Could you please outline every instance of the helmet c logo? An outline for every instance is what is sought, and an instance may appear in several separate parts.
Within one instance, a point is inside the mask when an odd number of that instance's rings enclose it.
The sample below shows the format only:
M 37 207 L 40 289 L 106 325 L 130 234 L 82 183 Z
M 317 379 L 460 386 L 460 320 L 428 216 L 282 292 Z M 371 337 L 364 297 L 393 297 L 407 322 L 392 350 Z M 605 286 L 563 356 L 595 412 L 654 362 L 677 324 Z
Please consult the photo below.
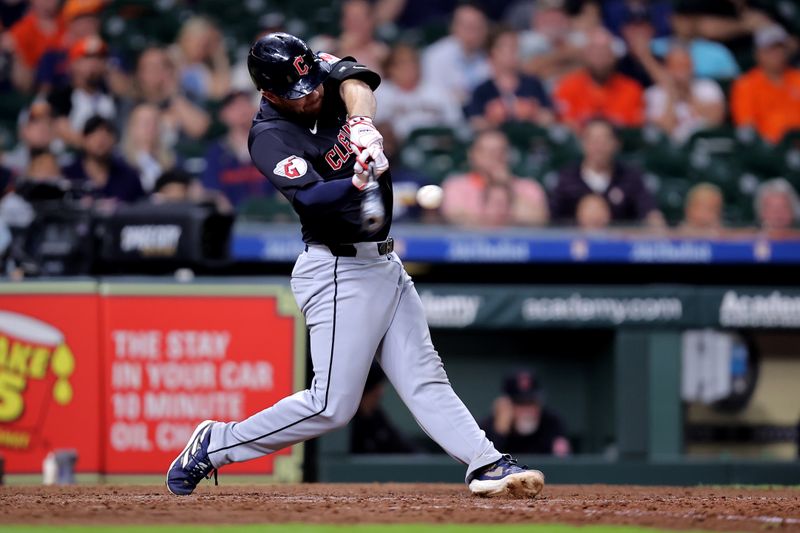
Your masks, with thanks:
M 309 71 L 309 66 L 305 64 L 304 58 L 301 56 L 297 56 L 294 61 L 293 64 L 297 71 L 301 75 L 306 75 Z

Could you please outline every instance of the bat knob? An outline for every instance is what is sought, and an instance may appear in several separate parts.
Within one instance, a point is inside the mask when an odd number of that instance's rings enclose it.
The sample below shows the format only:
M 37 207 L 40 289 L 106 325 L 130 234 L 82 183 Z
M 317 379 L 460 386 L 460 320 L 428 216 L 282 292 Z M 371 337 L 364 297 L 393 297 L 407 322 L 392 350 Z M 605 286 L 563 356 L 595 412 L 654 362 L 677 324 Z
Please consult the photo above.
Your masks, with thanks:
M 385 219 L 385 213 L 382 201 L 379 192 L 379 187 L 377 182 L 370 182 L 366 189 L 366 195 L 362 203 L 361 216 L 362 228 L 369 233 L 375 233 L 383 226 Z

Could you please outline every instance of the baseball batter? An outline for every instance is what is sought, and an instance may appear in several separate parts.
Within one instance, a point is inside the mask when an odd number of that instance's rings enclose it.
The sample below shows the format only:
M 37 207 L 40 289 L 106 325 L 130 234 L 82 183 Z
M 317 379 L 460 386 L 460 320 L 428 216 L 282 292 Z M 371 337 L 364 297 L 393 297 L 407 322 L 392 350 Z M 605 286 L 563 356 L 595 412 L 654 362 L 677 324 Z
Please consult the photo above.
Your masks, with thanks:
M 518 465 L 514 459 L 497 451 L 451 387 L 441 361 L 432 344 L 421 301 L 388 236 L 391 224 L 392 184 L 381 136 L 371 122 L 377 108 L 373 92 L 381 82 L 378 75 L 349 57 L 341 59 L 324 53 L 314 54 L 302 40 L 284 33 L 273 33 L 258 39 L 247 57 L 250 74 L 263 99 L 250 133 L 249 148 L 254 164 L 290 202 L 300 217 L 305 248 L 292 271 L 291 287 L 309 329 L 314 376 L 310 388 L 294 394 L 240 422 L 205 421 L 196 428 L 187 445 L 169 467 L 165 484 L 174 495 L 190 495 L 199 482 L 226 464 L 254 459 L 346 425 L 357 410 L 371 363 L 375 358 L 424 431 L 454 458 L 467 466 L 466 481 L 472 493 L 487 496 L 505 494 L 532 498 L 544 487 L 543 474 Z M 377 187 L 385 216 L 366 230 L 361 208 L 368 189 Z M 371 183 L 368 167 L 373 167 L 378 186 Z

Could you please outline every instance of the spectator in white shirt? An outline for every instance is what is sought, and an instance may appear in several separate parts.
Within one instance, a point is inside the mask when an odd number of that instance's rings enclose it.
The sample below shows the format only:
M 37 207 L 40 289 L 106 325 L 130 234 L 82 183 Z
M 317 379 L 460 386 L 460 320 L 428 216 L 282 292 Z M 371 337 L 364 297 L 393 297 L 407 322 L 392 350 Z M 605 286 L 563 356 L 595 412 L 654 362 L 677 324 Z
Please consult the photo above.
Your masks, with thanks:
M 418 128 L 444 126 L 456 128 L 463 123 L 463 116 L 459 105 L 441 87 L 421 82 L 419 57 L 415 47 L 401 43 L 393 47 L 385 65 L 386 78 L 375 94 L 379 104 L 376 121 L 391 127 L 401 143 L 411 131 Z
M 485 45 L 488 34 L 488 24 L 485 14 L 478 8 L 469 4 L 459 6 L 454 12 L 450 34 L 429 46 L 423 53 L 423 81 L 435 83 L 460 104 L 465 104 L 475 87 L 489 77 L 490 71 L 485 50 Z
M 128 119 L 121 143 L 123 155 L 129 165 L 138 170 L 143 189 L 147 192 L 152 191 L 157 179 L 174 165 L 176 157 L 169 144 L 165 139 L 165 130 L 160 109 L 155 105 L 147 103 L 142 103 L 133 108 Z
M 671 49 L 666 58 L 665 67 L 657 80 L 657 84 L 647 89 L 645 93 L 647 120 L 667 132 L 675 143 L 682 144 L 696 131 L 721 125 L 725 117 L 725 96 L 718 83 L 710 79 L 693 78 L 693 65 L 691 56 L 688 50 L 677 45 Z

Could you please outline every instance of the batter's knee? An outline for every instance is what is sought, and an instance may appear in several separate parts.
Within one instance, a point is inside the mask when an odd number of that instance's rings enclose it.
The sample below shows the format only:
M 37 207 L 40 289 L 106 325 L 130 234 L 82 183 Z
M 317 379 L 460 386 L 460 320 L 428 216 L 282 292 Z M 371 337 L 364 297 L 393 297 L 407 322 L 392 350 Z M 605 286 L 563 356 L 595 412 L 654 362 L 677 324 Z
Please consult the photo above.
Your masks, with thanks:
M 327 425 L 332 429 L 337 429 L 346 426 L 355 414 L 358 408 L 358 403 L 344 402 L 340 403 L 339 402 L 328 405 L 324 411 L 320 415 L 327 421 Z

